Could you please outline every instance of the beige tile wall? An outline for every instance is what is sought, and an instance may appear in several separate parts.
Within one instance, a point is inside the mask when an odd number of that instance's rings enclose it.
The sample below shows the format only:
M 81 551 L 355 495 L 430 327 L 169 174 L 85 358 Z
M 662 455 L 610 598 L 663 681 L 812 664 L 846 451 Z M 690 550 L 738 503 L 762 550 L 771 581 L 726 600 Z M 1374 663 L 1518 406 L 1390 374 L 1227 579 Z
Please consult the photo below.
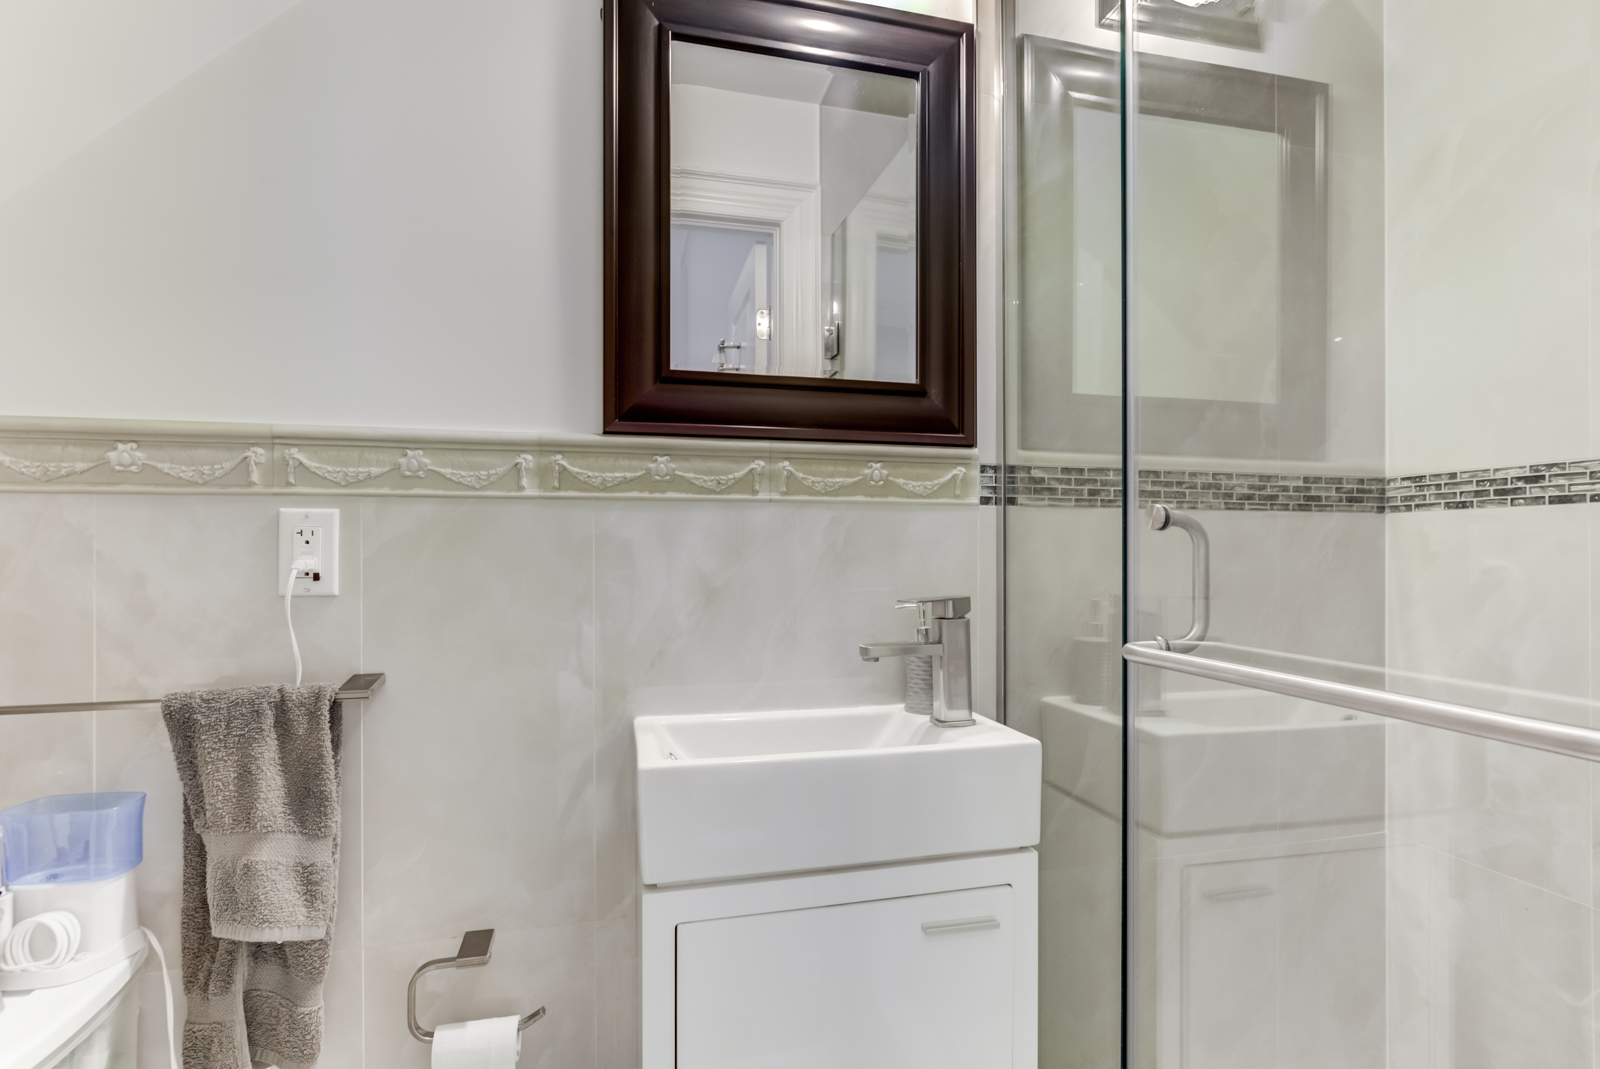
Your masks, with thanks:
M 1582 458 L 1592 454 L 1592 225 L 1595 201 L 1595 11 L 1589 0 L 1528 0 L 1511 19 L 1493 5 L 1403 0 L 1385 5 L 1383 24 L 1386 129 L 1388 454 L 1392 474 Z
M 1390 860 L 1388 872 L 1390 1047 L 1394 1065 L 1592 1064 L 1596 1020 L 1593 937 L 1597 894 L 1594 841 L 1599 826 L 1594 766 L 1582 761 L 1395 722 L 1389 728 L 1388 760 Z M 1453 680 L 1494 685 L 1478 701 L 1513 712 L 1594 727 L 1593 697 L 1595 505 L 1389 516 L 1387 599 L 1389 667 Z M 1529 690 L 1580 700 L 1565 703 L 1535 698 Z
M 1510 18 L 1493 5 L 1391 0 L 1384 9 L 1386 139 L 1389 471 L 1396 474 L 1575 459 L 1595 455 L 1594 227 L 1600 140 L 1596 133 L 1597 9 L 1590 0 L 1529 0 Z M 1389 733 L 1390 1065 L 1592 1065 L 1596 1033 L 1595 929 L 1597 801 L 1593 767 L 1583 762 L 1396 723 Z M 1387 660 L 1390 668 L 1513 689 L 1486 697 L 1511 711 L 1597 727 L 1587 702 L 1595 698 L 1595 504 L 1387 517 Z M 1517 695 L 1520 689 L 1581 699 L 1565 706 Z
M 910 632 L 897 596 L 978 589 L 978 506 L 789 504 L 762 502 L 324 498 L 341 512 L 342 594 L 293 606 L 308 680 L 338 681 L 356 670 L 386 671 L 388 684 L 367 707 L 347 713 L 340 909 L 327 991 L 329 1069 L 422 1069 L 429 1053 L 404 1030 L 405 982 L 423 960 L 452 953 L 464 929 L 491 926 L 499 931 L 491 966 L 425 981 L 420 1012 L 430 1022 L 549 1008 L 550 1016 L 526 1035 L 522 1067 L 624 1066 L 637 1063 L 637 884 L 630 719 L 641 711 L 737 710 L 898 700 L 898 666 L 860 662 L 857 642 Z M 302 498 L 20 493 L 0 495 L 0 702 L 87 700 L 209 685 L 287 681 L 291 666 L 275 582 L 277 509 Z M 139 871 L 142 918 L 175 956 L 181 796 L 157 711 L 0 717 L 0 807 L 45 794 L 99 789 L 148 791 L 145 862 Z M 152 970 L 143 980 L 142 1066 L 163 1065 L 159 980 Z

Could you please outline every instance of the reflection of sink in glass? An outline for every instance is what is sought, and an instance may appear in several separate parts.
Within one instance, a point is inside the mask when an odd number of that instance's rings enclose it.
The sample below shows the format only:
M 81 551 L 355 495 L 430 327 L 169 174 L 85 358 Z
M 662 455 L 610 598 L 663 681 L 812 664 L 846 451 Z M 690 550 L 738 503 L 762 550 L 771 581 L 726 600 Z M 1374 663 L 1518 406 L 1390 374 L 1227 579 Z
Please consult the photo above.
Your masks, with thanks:
M 1247 689 L 1165 694 L 1161 704 L 1165 714 L 1138 717 L 1140 776 L 1139 823 L 1159 835 L 1178 835 L 1239 829 L 1380 819 L 1384 812 L 1384 721 L 1380 718 L 1301 700 Z M 1052 696 L 1041 701 L 1046 782 L 1111 816 L 1121 816 L 1121 714 Z

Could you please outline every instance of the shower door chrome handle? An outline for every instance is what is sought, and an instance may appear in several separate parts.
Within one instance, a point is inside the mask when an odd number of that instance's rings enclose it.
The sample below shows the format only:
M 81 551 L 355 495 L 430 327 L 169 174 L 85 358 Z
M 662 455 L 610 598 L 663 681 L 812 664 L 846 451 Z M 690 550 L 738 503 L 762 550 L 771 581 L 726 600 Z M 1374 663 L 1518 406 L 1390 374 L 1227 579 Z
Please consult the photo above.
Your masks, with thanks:
M 1188 633 L 1173 642 L 1157 635 L 1155 640 L 1160 648 L 1186 653 L 1191 652 L 1206 638 L 1209 628 L 1209 539 L 1203 526 L 1191 515 L 1171 509 L 1165 505 L 1155 504 L 1150 507 L 1150 528 L 1159 531 L 1174 527 L 1182 528 L 1188 535 L 1192 546 L 1192 625 Z

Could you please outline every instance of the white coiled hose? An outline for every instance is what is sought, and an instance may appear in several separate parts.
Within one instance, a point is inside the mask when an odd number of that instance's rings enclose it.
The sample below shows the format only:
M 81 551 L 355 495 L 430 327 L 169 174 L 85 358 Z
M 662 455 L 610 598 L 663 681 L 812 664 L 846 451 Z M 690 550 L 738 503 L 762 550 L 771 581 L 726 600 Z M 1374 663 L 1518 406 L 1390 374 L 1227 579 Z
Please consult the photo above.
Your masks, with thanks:
M 16 923 L 0 946 L 0 972 L 45 971 L 64 967 L 77 957 L 82 936 L 80 923 L 73 913 L 66 911 L 52 911 L 33 916 Z M 152 931 L 147 928 L 141 928 L 157 958 L 163 982 L 166 1007 L 166 1021 L 171 1069 L 179 1069 L 176 1039 L 174 997 L 162 947 Z M 43 928 L 52 934 L 55 941 L 50 956 L 39 959 L 32 958 L 31 944 L 36 928 Z
M 32 916 L 17 922 L 6 939 L 0 959 L 0 971 L 10 972 L 41 971 L 59 969 L 70 963 L 77 955 L 81 940 L 81 927 L 76 915 L 66 911 L 52 911 Z M 33 958 L 31 943 L 36 928 L 44 928 L 54 936 L 54 943 L 51 954 L 44 958 Z

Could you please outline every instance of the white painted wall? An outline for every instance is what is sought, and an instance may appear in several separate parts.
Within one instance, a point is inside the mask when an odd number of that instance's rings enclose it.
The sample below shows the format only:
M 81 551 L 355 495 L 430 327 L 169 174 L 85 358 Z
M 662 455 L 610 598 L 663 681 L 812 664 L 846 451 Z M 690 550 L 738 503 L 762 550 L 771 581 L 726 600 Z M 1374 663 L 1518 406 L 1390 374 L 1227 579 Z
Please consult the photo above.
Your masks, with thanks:
M 248 0 L 223 15 L 191 0 L 149 0 L 111 19 L 42 0 L 0 2 L 0 162 L 0 414 L 590 432 L 601 427 L 602 31 L 599 0 L 476 0 L 455 4 L 408 0 Z M 903 6 L 971 20 L 971 0 L 918 1 Z
M 137 3 L 107 4 L 90 0 L 3 0 L 0 4 L 0 201 L 28 184 L 300 0 L 233 0 L 223 5 L 204 0 L 141 0 Z
M 821 181 L 819 134 L 819 107 L 815 104 L 688 84 L 675 84 L 671 88 L 673 123 L 671 166 L 719 174 L 748 176 L 815 185 Z
M 307 0 L 227 50 L 0 204 L 0 407 L 5 413 L 436 427 L 598 431 L 601 406 L 601 18 L 596 3 L 483 0 L 448 5 L 417 0 Z

